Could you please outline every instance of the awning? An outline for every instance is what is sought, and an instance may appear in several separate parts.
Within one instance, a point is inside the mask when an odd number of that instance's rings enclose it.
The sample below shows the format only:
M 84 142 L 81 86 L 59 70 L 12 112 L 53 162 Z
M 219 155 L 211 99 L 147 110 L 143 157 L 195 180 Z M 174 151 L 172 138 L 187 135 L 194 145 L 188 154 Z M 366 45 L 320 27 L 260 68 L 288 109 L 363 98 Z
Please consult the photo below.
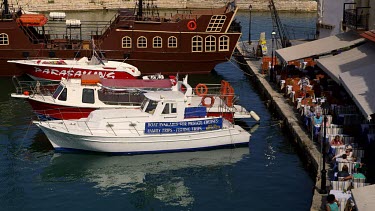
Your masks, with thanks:
M 317 65 L 324 71 L 334 80 L 341 85 L 341 81 L 339 78 L 340 74 L 355 69 L 375 63 L 375 43 L 368 42 L 350 50 L 341 53 L 337 55 L 323 58 L 317 60 Z
M 375 113 L 375 80 L 374 82 L 375 76 L 375 60 L 372 65 L 362 66 L 356 69 L 340 74 L 340 78 L 344 87 L 351 96 L 354 101 L 362 112 L 362 113 L 368 121 L 371 119 L 371 115 Z M 373 60 L 375 57 L 372 57 Z
M 374 195 L 375 189 L 375 185 L 369 185 L 371 186 L 366 186 L 358 188 L 353 189 L 351 190 L 352 194 L 354 200 L 358 211 L 371 211 L 375 210 L 375 193 Z
M 323 55 L 339 49 L 344 48 L 355 45 L 366 40 L 354 32 L 350 31 L 343 33 L 337 35 L 324 38 L 302 44 L 282 49 L 276 50 L 276 54 L 282 61 L 286 62 L 316 56 Z
M 342 84 L 346 90 L 352 97 L 352 98 L 362 112 L 365 118 L 369 120 L 371 119 L 371 115 L 375 113 L 375 84 L 374 80 L 375 76 L 375 43 L 368 42 L 350 50 L 341 53 L 337 55 L 324 58 L 317 60 L 317 65 L 339 84 Z

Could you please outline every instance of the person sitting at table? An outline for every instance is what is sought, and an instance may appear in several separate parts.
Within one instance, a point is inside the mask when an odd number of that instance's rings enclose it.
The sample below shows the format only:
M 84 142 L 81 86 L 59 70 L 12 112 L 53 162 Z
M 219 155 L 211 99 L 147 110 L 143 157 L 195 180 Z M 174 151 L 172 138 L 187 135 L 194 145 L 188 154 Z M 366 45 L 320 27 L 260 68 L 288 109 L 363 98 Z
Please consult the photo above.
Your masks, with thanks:
M 334 139 L 331 140 L 330 145 L 333 146 L 339 146 L 344 145 L 344 144 L 341 139 L 339 135 L 336 135 Z
M 320 131 L 321 125 L 323 120 L 323 116 L 322 118 L 321 113 L 316 113 L 316 117 L 315 115 L 312 120 L 313 121 L 312 123 L 314 126 L 314 132 L 313 130 L 314 138 L 316 139 Z
M 341 181 L 345 181 L 355 179 L 366 179 L 365 175 L 361 173 L 354 173 L 351 175 L 349 175 L 341 179 Z
M 336 199 L 334 194 L 329 194 L 327 197 L 327 201 L 326 210 L 329 211 L 339 211 L 339 208 L 340 204 L 338 200 Z
M 353 156 L 352 147 L 351 145 L 348 145 L 345 150 L 345 152 L 339 154 L 333 157 L 332 160 L 335 160 L 337 158 L 343 158 L 341 157 L 345 154 L 347 158 L 345 158 L 349 161 L 353 161 L 355 160 Z
M 344 178 L 350 176 L 349 171 L 349 169 L 347 165 L 343 165 L 342 170 L 337 173 L 337 178 L 341 178 L 340 177 Z

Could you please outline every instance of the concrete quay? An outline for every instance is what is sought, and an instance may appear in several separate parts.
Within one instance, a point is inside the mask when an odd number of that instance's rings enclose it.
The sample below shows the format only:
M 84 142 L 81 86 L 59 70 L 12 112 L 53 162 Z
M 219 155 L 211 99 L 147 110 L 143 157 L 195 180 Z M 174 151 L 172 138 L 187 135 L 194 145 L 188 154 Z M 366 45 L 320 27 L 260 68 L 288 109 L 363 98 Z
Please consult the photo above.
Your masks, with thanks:
M 19 1 L 10 0 L 9 4 L 14 6 L 19 5 L 25 10 L 32 11 L 53 11 L 86 10 L 99 10 L 108 9 L 129 8 L 133 8 L 138 0 L 79 0 L 75 1 L 71 0 L 17 0 Z M 153 3 L 161 9 L 207 9 L 221 7 L 229 0 L 173 0 L 175 1 L 167 0 L 155 0 Z M 276 7 L 279 11 L 311 12 L 318 10 L 317 9 L 317 2 L 313 0 L 279 0 L 274 2 Z M 252 6 L 252 11 L 269 11 L 269 0 L 242 0 L 236 2 L 240 10 L 248 10 L 250 3 Z
M 314 144 L 306 130 L 304 128 L 300 119 L 300 115 L 291 105 L 288 99 L 283 96 L 283 93 L 278 92 L 277 89 L 276 84 L 269 82 L 269 75 L 261 73 L 261 60 L 253 58 L 252 50 L 254 46 L 248 44 L 248 42 L 239 42 L 237 45 L 235 55 L 237 61 L 240 65 L 245 74 L 249 76 L 253 84 L 261 95 L 266 99 L 269 109 L 276 111 L 283 123 L 283 127 L 286 133 L 288 133 L 297 147 L 299 155 L 309 170 L 311 174 L 315 179 L 316 184 L 314 190 L 311 207 L 311 211 L 325 210 L 325 201 L 326 195 L 322 195 L 318 192 L 320 188 L 321 180 L 320 170 L 322 169 L 322 155 L 320 152 L 320 147 Z M 329 185 L 328 179 L 325 184 Z

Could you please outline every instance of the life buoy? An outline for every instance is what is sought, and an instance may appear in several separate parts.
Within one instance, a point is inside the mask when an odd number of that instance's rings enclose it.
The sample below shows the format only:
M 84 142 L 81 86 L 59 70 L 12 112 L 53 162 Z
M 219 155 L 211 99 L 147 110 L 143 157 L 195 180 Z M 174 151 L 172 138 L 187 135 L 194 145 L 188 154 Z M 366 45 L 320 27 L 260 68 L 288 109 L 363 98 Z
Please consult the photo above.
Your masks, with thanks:
M 193 29 L 194 31 L 197 27 L 197 23 L 193 20 L 189 21 L 187 24 L 187 28 L 192 31 Z
M 206 85 L 201 83 L 197 85 L 195 89 L 195 91 L 197 95 L 203 97 L 201 96 L 205 96 L 208 92 L 208 89 Z
M 206 107 L 210 107 L 208 108 L 212 107 L 215 101 L 215 98 L 212 96 L 204 96 L 203 98 L 202 96 L 201 104 Z M 210 102 L 208 103 L 207 104 L 205 99 L 207 98 L 210 98 Z

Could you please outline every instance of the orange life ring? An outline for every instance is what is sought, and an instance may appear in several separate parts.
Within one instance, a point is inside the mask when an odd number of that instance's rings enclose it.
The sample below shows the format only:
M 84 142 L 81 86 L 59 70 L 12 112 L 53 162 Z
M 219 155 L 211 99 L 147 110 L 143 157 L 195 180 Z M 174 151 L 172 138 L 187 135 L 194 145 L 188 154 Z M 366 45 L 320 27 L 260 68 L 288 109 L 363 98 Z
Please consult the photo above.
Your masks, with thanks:
M 202 97 L 203 96 L 207 94 L 208 93 L 208 89 L 206 85 L 201 83 L 197 85 L 195 89 L 195 91 L 197 95 Z
M 204 96 L 203 98 L 202 96 L 201 104 L 206 107 L 210 107 L 208 108 L 212 107 L 215 101 L 215 98 L 212 96 Z M 210 98 L 210 103 L 206 103 L 205 100 L 206 98 Z
M 192 31 L 193 29 L 194 31 L 197 27 L 197 23 L 193 20 L 189 21 L 187 24 L 187 28 Z

